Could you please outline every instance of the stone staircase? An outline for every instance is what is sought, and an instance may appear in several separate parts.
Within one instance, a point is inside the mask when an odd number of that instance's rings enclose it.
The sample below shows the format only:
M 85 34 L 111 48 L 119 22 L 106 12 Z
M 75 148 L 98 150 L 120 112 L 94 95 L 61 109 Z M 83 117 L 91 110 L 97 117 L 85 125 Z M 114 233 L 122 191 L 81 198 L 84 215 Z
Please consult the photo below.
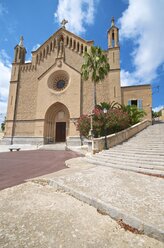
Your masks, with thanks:
M 98 165 L 106 166 L 114 168 L 123 170 L 127 170 L 136 172 L 146 174 L 157 176 L 164 177 L 164 122 L 160 122 L 150 126 L 132 138 L 127 141 L 108 150 L 104 150 L 101 152 L 94 155 L 87 155 L 85 159 L 88 162 Z

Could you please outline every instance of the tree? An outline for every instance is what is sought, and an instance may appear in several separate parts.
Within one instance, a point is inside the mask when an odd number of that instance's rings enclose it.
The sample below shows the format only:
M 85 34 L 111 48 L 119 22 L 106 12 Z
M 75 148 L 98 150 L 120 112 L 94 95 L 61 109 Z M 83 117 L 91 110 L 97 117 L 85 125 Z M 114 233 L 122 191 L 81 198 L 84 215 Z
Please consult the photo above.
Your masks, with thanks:
M 104 53 L 100 47 L 96 47 L 92 46 L 89 52 L 85 52 L 84 55 L 84 62 L 81 68 L 82 77 L 84 80 L 88 80 L 90 76 L 93 83 L 93 94 L 94 108 L 96 107 L 97 103 L 96 84 L 103 80 L 107 75 L 109 71 L 110 67 L 109 65 L 107 56 Z
M 96 105 L 96 108 L 98 108 L 102 110 L 105 109 L 110 110 L 108 109 L 113 109 L 118 108 L 116 109 L 122 108 L 122 105 L 120 103 L 114 101 L 110 102 L 109 103 L 107 102 L 101 102 L 100 104 Z
M 127 112 L 130 118 L 130 123 L 131 125 L 135 125 L 135 124 L 139 123 L 146 114 L 144 110 L 136 108 L 138 107 L 134 105 L 129 106 L 131 105 L 124 106 L 123 104 L 122 108 L 124 112 Z
M 162 110 L 158 111 L 159 112 L 152 111 L 152 117 L 155 118 L 160 117 L 162 114 Z
M 1 130 L 4 132 L 5 129 L 6 117 L 5 117 L 3 122 L 1 124 Z

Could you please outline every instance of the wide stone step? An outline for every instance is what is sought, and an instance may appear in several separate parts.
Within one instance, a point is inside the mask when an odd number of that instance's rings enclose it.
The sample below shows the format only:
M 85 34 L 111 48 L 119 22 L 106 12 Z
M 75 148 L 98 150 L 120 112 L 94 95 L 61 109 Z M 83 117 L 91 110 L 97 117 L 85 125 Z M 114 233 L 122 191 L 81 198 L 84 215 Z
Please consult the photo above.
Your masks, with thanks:
M 119 158 L 113 157 L 115 158 L 109 158 L 104 156 L 98 155 L 100 156 L 96 156 L 92 157 L 93 160 L 106 162 L 108 163 L 108 162 L 113 164 L 117 164 L 133 166 L 138 167 L 143 167 L 147 168 L 147 167 L 151 169 L 154 169 L 158 167 L 158 169 L 163 170 L 164 170 L 164 161 L 160 162 L 152 161 L 147 161 L 141 160 L 139 161 L 132 158 L 127 159 Z
M 119 152 L 119 150 L 122 151 L 127 151 L 125 152 L 131 151 L 135 151 L 133 152 L 138 151 L 145 151 L 145 153 L 150 152 L 148 151 L 152 152 L 150 151 L 159 152 L 162 154 L 164 154 L 164 149 L 160 147 L 159 148 L 147 147 L 139 147 L 135 146 L 137 147 L 127 146 L 123 146 L 121 147 L 114 148 L 111 150 L 115 150 Z
M 123 153 L 115 154 L 117 153 L 111 153 L 113 152 L 107 153 L 103 152 L 96 156 L 103 156 L 109 159 L 116 158 L 124 159 L 128 160 L 129 158 L 134 160 L 135 159 L 137 161 L 156 161 L 163 162 L 164 164 L 164 156 L 155 155 L 154 153 L 154 156 L 147 155 L 141 154 L 143 155 L 139 154 L 135 154 Z
M 124 145 L 128 144 L 137 145 L 142 145 L 155 146 L 159 146 L 163 145 L 164 147 L 164 141 L 161 142 L 157 141 L 158 142 L 145 141 L 141 142 L 143 141 L 139 141 L 133 140 L 135 141 L 131 141 L 124 143 Z
M 101 151 L 100 153 L 107 154 L 118 154 L 137 155 L 138 157 L 138 154 L 145 156 L 150 156 L 154 157 L 155 155 L 163 157 L 164 155 L 164 151 L 162 150 L 158 151 L 160 150 L 155 151 L 152 149 L 148 149 L 146 150 L 142 149 L 138 149 L 128 148 L 122 147 L 118 149 L 115 146 L 114 148 L 106 150 Z
M 105 150 L 99 153 L 86 158 L 90 162 L 99 165 L 108 166 L 114 168 L 125 170 L 129 170 L 139 172 L 150 174 L 160 175 L 164 176 L 164 123 L 160 124 L 154 125 L 147 128 L 135 136 L 119 145 L 109 149 L 110 150 Z
M 141 141 L 134 140 L 132 140 L 128 142 L 129 141 L 127 141 L 121 144 L 124 145 L 128 145 L 126 144 L 135 145 L 142 145 L 155 146 L 159 146 L 163 145 L 164 147 L 164 141 L 160 142 L 156 141 L 158 142 L 145 141 L 139 140 Z
M 138 140 L 144 138 L 146 140 L 152 140 L 152 142 L 159 140 L 162 141 L 164 140 L 164 134 L 163 136 L 161 135 L 154 135 L 156 134 L 150 135 L 148 134 L 144 135 L 146 134 L 142 135 L 137 134 L 137 135 L 132 137 L 131 140 L 134 139 Z
M 132 166 L 128 164 L 125 166 L 124 166 L 120 164 L 113 164 L 109 162 L 104 162 L 100 160 L 95 160 L 91 158 L 85 158 L 86 161 L 93 164 L 98 165 L 109 167 L 122 170 L 131 171 L 141 173 L 157 176 L 159 176 L 163 177 L 164 175 L 164 171 L 162 170 L 153 169 L 138 167 Z
M 118 147 L 112 149 L 113 151 L 117 151 L 119 154 L 119 151 L 126 152 L 131 152 L 131 151 L 135 153 L 136 152 L 148 154 L 149 152 L 150 154 L 153 153 L 164 154 L 164 152 L 163 148 L 157 149 L 149 148 L 133 147 L 126 147 L 124 146 L 120 147 L 116 146 Z
M 130 143 L 135 144 L 135 143 L 140 144 L 152 144 L 153 145 L 164 144 L 164 141 L 162 140 L 156 140 L 152 141 L 152 139 L 148 140 L 147 138 L 147 141 L 144 137 L 142 141 L 141 137 L 140 139 L 133 139 L 135 140 L 132 139 L 128 141 L 124 142 L 126 143 Z

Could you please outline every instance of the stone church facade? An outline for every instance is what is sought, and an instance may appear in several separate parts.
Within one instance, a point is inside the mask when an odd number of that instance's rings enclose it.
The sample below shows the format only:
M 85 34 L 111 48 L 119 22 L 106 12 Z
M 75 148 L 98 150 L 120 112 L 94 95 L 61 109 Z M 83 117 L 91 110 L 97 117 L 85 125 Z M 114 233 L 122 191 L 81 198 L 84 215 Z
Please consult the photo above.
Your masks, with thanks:
M 29 63 L 25 63 L 26 50 L 23 44 L 22 36 L 20 42 L 15 48 L 14 60 L 12 64 L 12 68 L 8 104 L 6 125 L 4 138 L 4 142 L 11 144 L 16 143 L 43 144 L 59 142 L 67 142 L 68 145 L 80 145 L 81 143 L 79 132 L 76 129 L 76 120 L 82 114 L 86 114 L 91 113 L 93 106 L 93 85 L 91 81 L 83 81 L 81 75 L 81 67 L 83 63 L 83 55 L 85 51 L 89 51 L 90 47 L 93 45 L 93 41 L 87 41 L 66 30 L 65 26 L 65 22 L 62 22 L 62 27 L 56 32 L 35 51 L 32 52 L 32 61 Z M 151 107 L 152 103 L 151 90 L 151 85 L 144 85 L 124 87 L 120 87 L 120 58 L 119 31 L 112 18 L 112 24 L 107 34 L 108 48 L 105 52 L 108 58 L 110 66 L 110 72 L 103 82 L 97 85 L 97 102 L 110 102 L 115 101 L 125 105 L 130 104 L 134 104 L 145 110 L 147 114 L 146 118 L 151 120 Z

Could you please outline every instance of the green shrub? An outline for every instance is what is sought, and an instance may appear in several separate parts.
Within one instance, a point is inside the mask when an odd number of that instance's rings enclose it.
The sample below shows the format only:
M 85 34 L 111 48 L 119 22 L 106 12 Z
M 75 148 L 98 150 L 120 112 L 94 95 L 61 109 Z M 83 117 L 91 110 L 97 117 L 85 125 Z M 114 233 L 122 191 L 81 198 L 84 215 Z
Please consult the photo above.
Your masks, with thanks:
M 77 123 L 76 127 L 77 125 L 77 130 L 79 131 L 81 136 L 87 137 L 89 136 L 89 132 L 91 127 L 91 123 L 90 123 L 91 121 L 90 117 L 87 115 L 83 115 L 78 119 Z
M 93 111 L 92 119 L 93 127 L 92 133 L 94 137 L 100 137 L 106 135 L 107 135 L 118 132 L 127 128 L 130 126 L 135 124 L 141 121 L 142 119 L 146 114 L 144 111 L 139 109 L 135 106 L 123 106 L 116 102 L 109 103 L 103 102 L 96 106 L 96 107 Z M 85 115 L 83 115 L 78 119 L 77 124 L 77 130 L 80 131 L 80 134 L 85 137 L 89 137 L 89 132 L 91 128 L 91 116 Z M 107 113 L 104 113 L 103 111 L 104 107 L 107 111 Z
M 130 120 L 130 125 L 133 125 L 139 123 L 146 114 L 145 111 L 141 110 L 143 109 L 138 109 L 137 106 L 133 105 L 129 106 L 128 104 L 127 106 L 123 106 L 122 108 L 124 112 L 128 113 Z

